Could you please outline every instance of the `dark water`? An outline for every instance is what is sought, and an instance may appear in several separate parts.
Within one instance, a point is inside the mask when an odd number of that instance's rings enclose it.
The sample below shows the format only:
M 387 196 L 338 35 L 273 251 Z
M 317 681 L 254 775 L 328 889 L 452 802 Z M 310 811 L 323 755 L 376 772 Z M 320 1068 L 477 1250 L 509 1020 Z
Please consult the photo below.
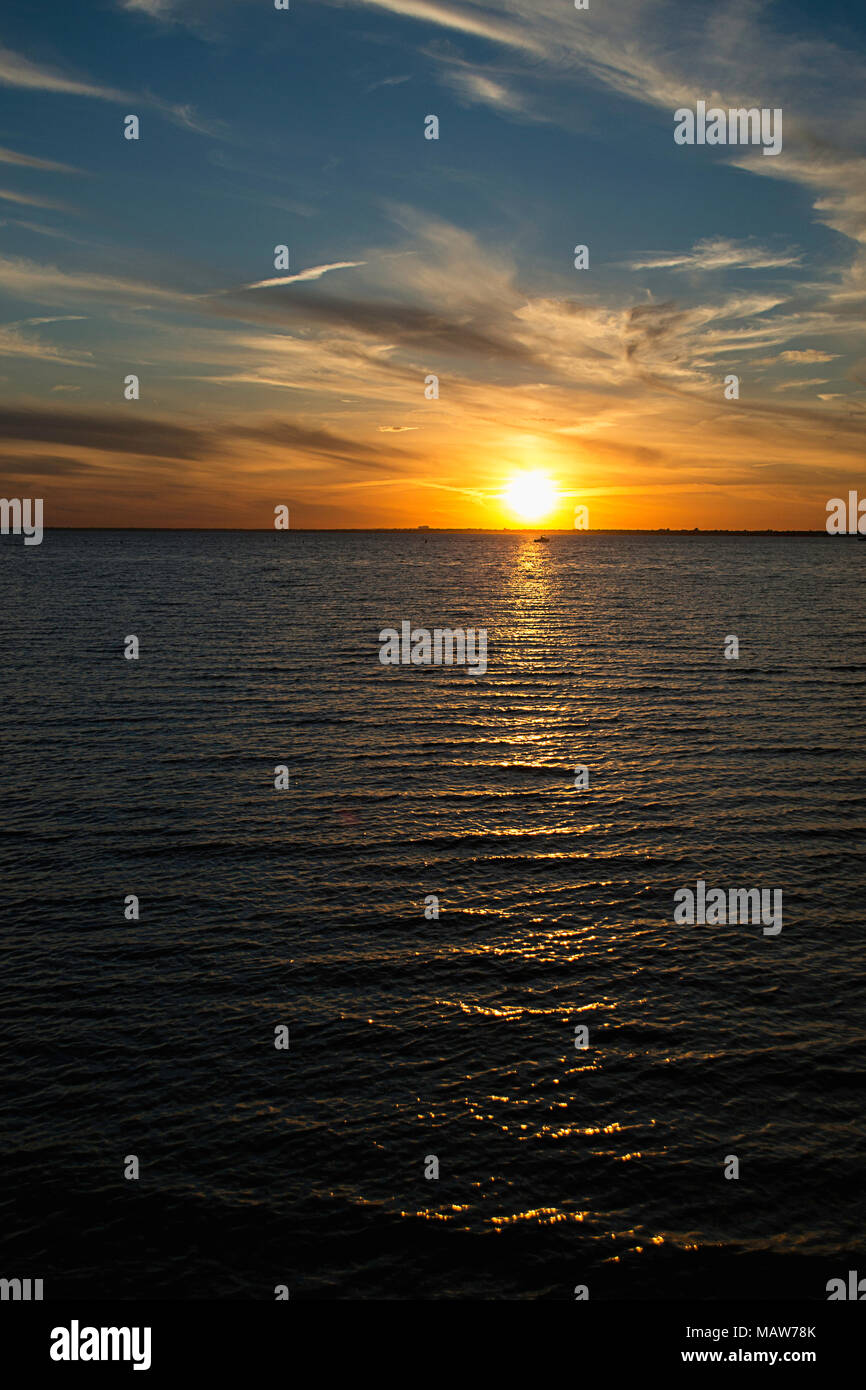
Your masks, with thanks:
M 866 633 L 866 545 L 830 538 L 558 536 L 542 547 L 521 536 L 48 533 L 41 548 L 0 541 L 2 760 L 3 1083 L 0 1115 L 2 1275 L 44 1277 L 46 1296 L 272 1298 L 276 1283 L 302 1298 L 569 1298 L 579 1282 L 596 1298 L 825 1296 L 825 1280 L 864 1266 L 863 967 Z M 487 628 L 489 674 L 476 680 L 455 668 L 382 667 L 377 632 L 406 618 L 416 625 Z M 782 888 L 785 926 L 775 939 L 754 926 L 674 926 L 672 894 L 701 876 L 712 886 Z M 141 921 L 123 920 L 126 894 L 140 895 Z M 122 659 L 125 635 L 140 637 L 140 661 Z M 574 764 L 590 767 L 590 790 L 574 790 Z M 424 920 L 424 895 L 440 897 L 439 921 Z M 290 791 L 273 789 L 278 763 L 291 768 Z M 277 1025 L 291 1026 L 291 1050 L 274 1049 Z M 722 658 L 726 635 L 739 635 L 739 661 Z M 590 1027 L 590 1049 L 574 1050 L 577 1023 Z M 722 1177 L 728 1154 L 740 1157 L 739 1181 Z M 128 1154 L 139 1156 L 140 1180 L 123 1180 Z M 440 1159 L 439 1181 L 424 1179 L 426 1155 Z

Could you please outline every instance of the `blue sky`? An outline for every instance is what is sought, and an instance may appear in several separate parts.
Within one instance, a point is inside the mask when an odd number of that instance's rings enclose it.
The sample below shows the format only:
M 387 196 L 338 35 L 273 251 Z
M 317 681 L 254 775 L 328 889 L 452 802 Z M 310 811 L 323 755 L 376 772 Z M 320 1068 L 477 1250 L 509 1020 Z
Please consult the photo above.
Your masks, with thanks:
M 503 525 L 502 490 L 517 470 L 538 470 L 553 478 L 562 500 L 554 521 L 567 526 L 576 501 L 589 504 L 591 525 L 822 526 L 825 501 L 861 481 L 866 217 L 866 38 L 862 10 L 843 4 L 600 3 L 578 12 L 564 0 L 442 4 L 435 0 L 294 0 L 288 13 L 260 0 L 124 0 L 35 6 L 7 1 L 0 27 L 0 449 L 4 495 L 45 496 L 47 524 L 267 525 L 275 503 L 289 504 L 294 525 Z M 784 150 L 675 145 L 674 110 L 697 103 L 783 109 Z M 126 374 L 140 376 L 140 400 L 123 399 Z M 124 116 L 139 116 L 140 140 L 123 139 Z M 274 269 L 274 246 L 290 247 L 289 272 Z M 589 245 L 589 270 L 573 268 L 575 244 Z M 427 374 L 440 376 L 440 399 L 424 400 Z M 439 140 L 424 140 L 424 118 L 439 116 Z M 727 374 L 739 376 L 739 400 L 724 398 Z

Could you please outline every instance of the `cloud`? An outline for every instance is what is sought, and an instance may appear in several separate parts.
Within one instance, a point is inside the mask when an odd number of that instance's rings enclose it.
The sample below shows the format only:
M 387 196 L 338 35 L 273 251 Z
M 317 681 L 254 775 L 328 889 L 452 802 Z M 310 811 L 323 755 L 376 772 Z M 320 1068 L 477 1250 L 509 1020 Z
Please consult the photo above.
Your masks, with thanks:
M 365 90 L 367 94 L 371 93 L 382 88 L 401 85 L 411 80 L 410 74 L 393 77 L 388 77 L 375 82 L 368 86 Z
M 0 476 L 12 478 L 46 478 L 84 475 L 93 471 L 93 465 L 85 460 L 75 458 L 25 454 L 23 455 L 0 455 Z
M 12 324 L 0 325 L 0 356 L 16 359 L 23 358 L 81 367 L 93 367 L 91 352 L 61 349 L 21 332 L 27 320 L 21 324 Z M 54 321 L 37 319 L 30 321 L 34 324 Z
M 257 287 L 211 298 L 209 312 L 295 331 L 330 330 L 344 337 L 377 339 L 383 353 L 406 348 L 428 356 L 439 353 L 469 355 L 503 361 L 525 361 L 528 354 L 515 332 L 520 326 L 511 315 L 525 300 L 512 283 L 513 270 L 506 259 L 478 244 L 471 234 L 401 205 L 390 209 L 395 220 L 408 231 L 411 256 L 373 250 L 366 255 L 365 298 L 296 288 L 287 296 L 276 286 L 260 282 Z
M 75 211 L 65 204 L 30 194 L 25 195 L 11 190 L 0 189 L 0 199 L 20 205 L 35 207 L 48 210 L 68 212 Z
M 36 326 L 58 322 L 86 321 L 87 316 L 83 315 L 51 315 L 53 316 L 31 317 L 8 324 L 7 327 L 31 326 Z
M 50 411 L 36 408 L 8 408 L 0 406 L 0 441 L 34 441 L 134 455 L 191 460 L 206 458 L 218 441 L 210 430 L 145 418 L 136 413 Z
M 485 39 L 529 53 L 541 53 L 540 46 L 526 26 L 503 21 L 489 14 L 490 7 L 461 4 L 459 7 L 438 3 L 433 0 L 358 0 L 369 7 L 385 10 L 402 17 L 428 23 L 469 36 Z
M 698 241 L 689 253 L 663 253 L 630 262 L 630 269 L 676 269 L 694 271 L 709 271 L 733 269 L 773 269 L 799 266 L 802 262 L 802 255 L 791 251 L 779 252 L 720 237 Z
M 814 207 L 824 224 L 866 246 L 866 160 L 856 151 L 862 127 L 863 60 L 857 47 L 810 34 L 782 34 L 772 25 L 772 8 L 734 2 L 684 8 L 670 0 L 627 0 L 580 15 L 561 0 L 495 0 L 460 7 L 423 0 L 325 0 L 334 5 L 383 10 L 453 33 L 482 37 L 508 51 L 512 65 L 521 63 L 526 80 L 545 80 L 545 110 L 569 129 L 573 121 L 573 105 L 556 101 L 557 94 L 573 87 L 575 74 L 630 101 L 663 114 L 668 131 L 659 140 L 671 144 L 673 111 L 701 99 L 726 108 L 766 105 L 767 72 L 772 72 L 773 100 L 785 113 L 786 148 L 776 160 L 760 159 L 758 150 L 728 150 L 729 164 L 754 176 L 779 178 L 815 191 Z M 495 61 L 472 63 L 474 93 L 495 106 L 501 79 Z M 652 264 L 684 269 L 710 269 L 712 257 L 684 259 L 676 254 L 654 259 Z M 850 272 L 858 295 L 866 292 L 866 256 Z M 771 268 L 742 262 L 742 268 Z
M 280 450 L 280 466 L 285 465 L 285 455 L 312 456 L 367 469 L 393 469 L 412 457 L 404 451 L 387 445 L 367 443 L 356 437 L 346 437 L 296 419 L 272 418 L 249 424 L 226 420 L 218 426 L 192 426 L 167 419 L 154 419 L 132 412 L 128 414 L 106 411 L 0 407 L 0 444 L 17 443 L 51 444 L 64 448 L 85 448 L 89 451 L 190 464 L 236 456 L 238 446 L 242 449 L 246 471 L 265 465 L 270 451 Z M 254 465 L 249 445 L 261 445 L 265 452 Z
M 40 411 L 11 423 L 14 438 L 51 446 L 121 456 L 117 468 L 143 478 L 151 464 L 129 462 L 138 454 L 160 469 L 176 466 L 184 487 L 200 488 L 211 473 L 224 479 L 226 496 L 253 495 L 260 479 L 291 467 L 294 488 L 309 488 L 312 498 L 354 476 L 386 487 L 392 475 L 416 483 L 424 470 L 446 491 L 490 470 L 501 491 L 501 473 L 538 454 L 565 479 L 598 463 L 604 482 L 635 488 L 634 470 L 639 468 L 641 487 L 662 486 L 693 465 L 694 437 L 700 432 L 706 475 L 717 478 L 753 478 L 752 459 L 777 446 L 780 420 L 791 437 L 791 456 L 823 458 L 829 426 L 843 413 L 836 402 L 814 400 L 811 413 L 753 390 L 735 413 L 721 405 L 722 363 L 739 372 L 762 351 L 783 368 L 820 349 L 789 346 L 835 330 L 837 320 L 817 303 L 824 287 L 812 285 L 796 296 L 786 283 L 780 292 L 708 291 L 702 276 L 700 296 L 634 304 L 630 286 L 568 281 L 558 293 L 523 284 L 502 239 L 494 242 L 402 205 L 389 209 L 406 240 L 361 252 L 357 295 L 333 294 L 323 267 L 311 267 L 319 282 L 268 285 L 204 294 L 182 293 L 97 272 L 65 271 L 0 257 L 0 274 L 20 292 L 77 304 L 103 301 L 115 317 L 118 303 L 150 310 L 141 331 L 164 335 L 155 342 L 138 337 L 139 360 L 160 362 L 177 393 L 176 416 L 155 421 L 127 412 Z M 292 419 L 234 419 L 225 386 L 292 391 L 299 413 Z M 212 420 L 190 425 L 187 380 L 209 383 Z M 446 388 L 433 410 L 423 403 L 423 376 L 437 368 L 437 353 L 446 358 Z M 378 435 L 424 430 L 416 452 L 389 447 Z M 841 424 L 832 436 L 837 457 L 854 452 L 856 431 Z M 850 332 L 862 332 L 862 322 L 852 312 Z M 263 326 L 238 332 L 236 320 Z M 178 334 L 178 310 L 189 322 Z
M 428 356 L 439 353 L 476 355 L 493 359 L 520 361 L 527 357 L 526 351 L 504 322 L 494 327 L 487 322 L 487 306 L 476 304 L 474 315 L 470 310 L 456 319 L 416 304 L 378 299 L 361 299 L 299 291 L 287 297 L 274 288 L 229 296 L 219 296 L 212 301 L 216 313 L 252 322 L 267 323 L 287 328 L 318 325 L 379 339 L 383 345 L 390 344 L 422 350 Z
M 822 363 L 838 359 L 839 355 L 814 349 L 794 349 L 781 352 L 774 358 L 762 359 L 761 365 L 768 365 L 775 362 L 806 364 Z
M 121 7 L 128 12 L 144 14 L 153 19 L 169 18 L 174 7 L 174 0 L 121 0 Z
M 92 244 L 61 229 L 53 228 L 19 219 L 11 218 L 0 219 L 0 226 L 16 226 L 35 233 L 58 239 L 67 240 L 76 244 L 83 245 Z
M 242 287 L 245 290 L 251 290 L 274 287 L 298 282 L 319 280 L 324 274 L 333 271 L 348 268 L 354 268 L 366 265 L 365 261 L 345 261 L 315 266 L 292 275 L 282 276 L 255 282 Z
M 230 126 L 224 120 L 202 117 L 191 103 L 174 103 L 151 96 L 138 99 L 141 104 L 152 106 L 166 119 L 178 126 L 193 133 L 216 139 L 226 139 L 230 133 Z
M 232 433 L 237 438 L 309 454 L 324 456 L 334 461 L 353 463 L 368 468 L 393 468 L 395 460 L 406 459 L 405 452 L 379 444 L 375 448 L 359 440 L 336 436 L 326 430 L 287 420 L 276 420 L 254 426 L 237 427 Z
M 179 306 L 193 301 L 191 296 L 149 284 L 89 271 L 66 271 L 50 265 L 43 265 L 21 258 L 0 256 L 0 287 L 9 293 L 32 299 L 38 302 L 56 303 L 70 297 L 76 299 L 82 296 L 102 296 L 114 301 L 118 299 L 168 304 Z
M 6 148 L 0 147 L 0 163 L 6 163 L 29 168 L 46 172 L 55 172 L 69 174 L 82 174 L 81 170 L 68 165 L 19 153 Z
M 127 101 L 127 97 L 120 91 L 68 77 L 50 68 L 40 66 L 5 48 L 0 47 L 0 85 L 64 94 L 84 96 L 102 100 L 117 101 Z
M 74 95 L 120 103 L 127 106 L 152 107 L 173 123 L 199 134 L 222 138 L 228 129 L 224 122 L 202 118 L 190 103 L 175 103 L 147 94 L 130 94 L 108 87 L 67 77 L 53 69 L 32 63 L 21 55 L 0 47 L 0 86 L 4 85 L 62 95 Z M 43 161 L 34 162 L 24 157 L 14 157 L 6 162 L 21 162 L 57 172 L 73 172 L 62 165 L 53 165 Z
M 442 64 L 441 77 L 455 92 L 463 105 L 486 105 L 502 113 L 527 115 L 529 109 L 527 100 L 498 77 L 487 76 L 466 63 L 452 61 Z
M 781 392 L 789 390 L 801 389 L 805 389 L 820 385 L 824 385 L 828 384 L 826 379 L 815 378 L 813 379 L 798 380 L 777 384 L 772 389 L 776 392 Z

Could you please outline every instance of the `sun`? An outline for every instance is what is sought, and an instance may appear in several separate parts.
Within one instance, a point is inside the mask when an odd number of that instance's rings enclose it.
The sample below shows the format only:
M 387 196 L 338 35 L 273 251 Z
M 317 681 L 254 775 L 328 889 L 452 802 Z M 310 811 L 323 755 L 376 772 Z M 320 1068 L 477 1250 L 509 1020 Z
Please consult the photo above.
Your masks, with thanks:
M 514 477 L 508 484 L 503 494 L 502 500 L 514 513 L 527 520 L 532 521 L 540 519 L 552 511 L 558 499 L 555 487 L 549 478 L 539 472 L 525 472 Z

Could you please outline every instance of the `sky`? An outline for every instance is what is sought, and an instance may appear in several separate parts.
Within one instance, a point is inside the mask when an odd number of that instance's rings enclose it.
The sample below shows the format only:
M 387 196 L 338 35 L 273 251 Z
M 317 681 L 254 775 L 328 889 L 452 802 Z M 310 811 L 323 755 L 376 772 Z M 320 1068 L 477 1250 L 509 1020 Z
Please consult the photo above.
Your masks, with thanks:
M 272 527 L 275 506 L 288 507 L 292 527 L 491 526 L 526 524 L 504 498 L 525 473 L 550 480 L 556 499 L 541 521 L 568 528 L 583 505 L 591 527 L 824 529 L 827 500 L 865 486 L 862 452 L 866 411 L 866 10 L 853 2 L 593 0 L 581 11 L 569 0 L 291 0 L 287 11 L 266 0 L 82 0 L 75 5 L 6 0 L 0 20 L 0 488 L 4 497 L 43 497 L 45 526 Z M 773 156 L 756 146 L 675 143 L 676 110 L 706 106 L 782 109 L 783 149 Z M 139 117 L 139 139 L 125 139 L 128 115 Z M 574 268 L 576 245 L 588 247 L 588 267 Z M 431 114 L 439 118 L 438 140 L 424 138 Z

